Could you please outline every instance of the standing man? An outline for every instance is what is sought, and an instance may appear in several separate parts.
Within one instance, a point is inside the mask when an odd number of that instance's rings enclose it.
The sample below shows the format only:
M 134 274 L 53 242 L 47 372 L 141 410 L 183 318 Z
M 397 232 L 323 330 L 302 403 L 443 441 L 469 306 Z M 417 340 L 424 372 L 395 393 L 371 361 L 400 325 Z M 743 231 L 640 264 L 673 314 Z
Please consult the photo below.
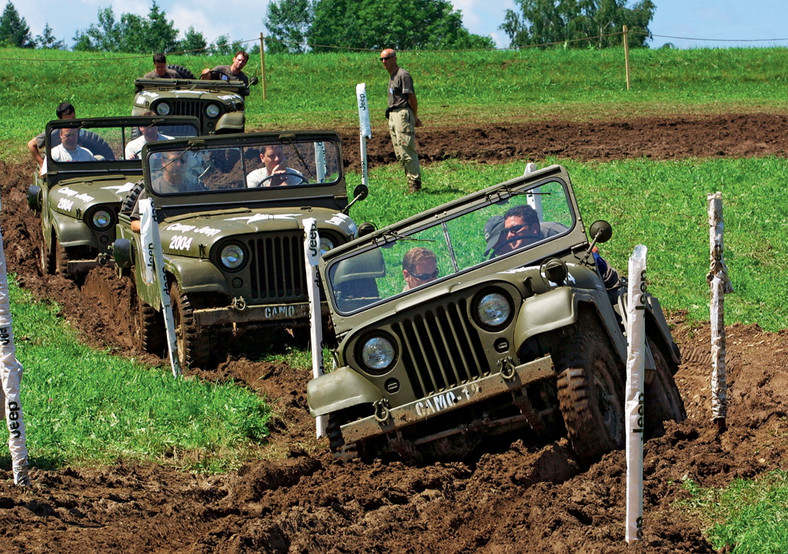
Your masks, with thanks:
M 167 67 L 166 57 L 164 53 L 159 52 L 153 55 L 154 70 L 144 75 L 142 79 L 178 79 L 178 73 L 174 70 Z
M 44 148 L 45 142 L 46 132 L 44 131 L 29 141 L 27 145 L 32 156 L 39 166 L 42 166 L 44 161 L 40 151 Z M 75 119 L 75 109 L 73 105 L 67 102 L 60 103 L 56 110 L 57 119 Z
M 393 147 L 397 158 L 402 164 L 406 172 L 408 183 L 408 191 L 412 193 L 421 190 L 421 175 L 415 140 L 415 127 L 421 127 L 421 122 L 417 115 L 418 105 L 411 74 L 397 65 L 396 52 L 392 49 L 384 49 L 379 56 L 384 67 L 390 74 L 388 93 L 388 107 L 386 111 Z

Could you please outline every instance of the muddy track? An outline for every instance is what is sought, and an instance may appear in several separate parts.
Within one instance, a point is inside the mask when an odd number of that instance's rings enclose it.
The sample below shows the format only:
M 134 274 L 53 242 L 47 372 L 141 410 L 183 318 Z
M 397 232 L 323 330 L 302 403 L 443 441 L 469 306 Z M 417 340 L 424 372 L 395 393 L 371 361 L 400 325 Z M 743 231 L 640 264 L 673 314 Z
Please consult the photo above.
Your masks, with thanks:
M 674 334 L 685 355 L 676 378 L 689 418 L 681 424 L 669 423 L 665 435 L 646 442 L 646 509 L 644 541 L 631 548 L 623 543 L 625 453 L 614 451 L 587 468 L 576 461 L 564 440 L 544 446 L 521 440 L 467 462 L 408 465 L 400 462 L 342 463 L 330 458 L 325 440 L 314 440 L 314 420 L 307 414 L 305 392 L 308 372 L 284 365 L 256 362 L 248 344 L 235 344 L 228 359 L 203 376 L 219 381 L 232 380 L 250 387 L 273 402 L 276 415 L 266 459 L 249 463 L 237 472 L 219 476 L 189 475 L 167 467 L 122 462 L 107 468 L 32 469 L 33 488 L 25 493 L 12 485 L 7 461 L 0 468 L 0 549 L 32 552 L 141 551 L 194 552 L 310 551 L 347 552 L 425 551 L 458 552 L 713 552 L 700 531 L 700 525 L 675 504 L 687 495 L 680 483 L 689 477 L 702 486 L 724 486 L 736 477 L 752 478 L 784 465 L 788 449 L 785 419 L 788 400 L 788 331 L 767 334 L 756 326 L 730 325 L 727 330 L 729 385 L 729 431 L 719 436 L 709 420 L 709 327 L 685 324 L 681 313 L 671 315 Z M 477 129 L 423 129 L 418 134 L 426 162 L 450 158 L 471 159 L 492 163 L 518 159 L 539 161 L 549 154 L 593 161 L 635 157 L 669 158 L 766 155 L 784 156 L 788 148 L 788 117 L 736 114 L 708 118 L 646 119 L 582 125 L 558 122 Z M 71 280 L 42 275 L 38 265 L 39 224 L 24 200 L 33 164 L 0 164 L 3 207 L 2 228 L 9 269 L 17 274 L 19 283 L 40 297 L 58 301 L 62 316 L 77 327 L 87 343 L 139 358 L 123 308 L 131 301 L 130 284 L 114 279 L 111 269 L 94 270 L 80 290 Z M 388 138 L 378 133 L 369 146 L 371 164 L 393 161 Z M 357 164 L 358 136 L 349 131 L 342 136 L 345 157 Z

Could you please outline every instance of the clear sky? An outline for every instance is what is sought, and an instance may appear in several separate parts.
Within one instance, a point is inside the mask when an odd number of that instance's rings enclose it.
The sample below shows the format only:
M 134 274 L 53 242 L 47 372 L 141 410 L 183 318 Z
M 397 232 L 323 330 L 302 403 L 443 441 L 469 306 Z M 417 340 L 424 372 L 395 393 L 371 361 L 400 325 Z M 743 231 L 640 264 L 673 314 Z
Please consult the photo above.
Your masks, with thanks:
M 669 42 L 680 48 L 781 46 L 788 47 L 788 2 L 784 0 L 653 0 L 656 6 L 655 16 L 649 26 L 655 38 L 648 44 L 655 48 Z M 263 21 L 268 0 L 158 0 L 158 4 L 181 32 L 192 26 L 203 34 L 208 42 L 213 42 L 219 35 L 228 34 L 231 41 L 255 39 L 264 31 Z M 76 31 L 84 31 L 91 23 L 97 23 L 98 8 L 112 7 L 117 21 L 122 13 L 147 15 L 151 4 L 150 0 L 12 0 L 17 10 L 27 22 L 33 37 L 42 33 L 44 26 L 48 23 L 57 39 L 63 40 L 70 48 Z M 462 10 L 465 28 L 474 33 L 493 37 L 499 47 L 508 47 L 508 37 L 498 29 L 504 20 L 506 10 L 515 8 L 514 0 L 450 0 L 456 9 Z

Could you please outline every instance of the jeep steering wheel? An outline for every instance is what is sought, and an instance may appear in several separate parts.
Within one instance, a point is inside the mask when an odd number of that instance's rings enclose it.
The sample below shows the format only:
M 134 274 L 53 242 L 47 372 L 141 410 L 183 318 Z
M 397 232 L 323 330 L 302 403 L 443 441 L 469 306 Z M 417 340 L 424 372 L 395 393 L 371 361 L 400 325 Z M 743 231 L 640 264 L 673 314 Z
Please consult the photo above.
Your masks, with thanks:
M 307 178 L 297 173 L 292 173 L 286 172 L 284 173 L 277 173 L 267 176 L 260 181 L 258 187 L 262 187 L 264 182 L 271 180 L 275 178 L 280 178 L 284 181 L 291 177 L 296 177 L 300 179 L 300 182 L 296 184 L 298 185 L 309 182 Z M 280 186 L 279 184 L 275 186 Z

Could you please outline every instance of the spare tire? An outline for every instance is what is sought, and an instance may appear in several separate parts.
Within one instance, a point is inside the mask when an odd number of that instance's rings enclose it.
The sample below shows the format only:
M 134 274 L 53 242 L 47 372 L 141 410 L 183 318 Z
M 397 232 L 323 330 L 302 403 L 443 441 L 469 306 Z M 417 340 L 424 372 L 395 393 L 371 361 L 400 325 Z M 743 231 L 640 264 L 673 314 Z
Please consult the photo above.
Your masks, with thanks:
M 112 149 L 105 139 L 92 131 L 80 130 L 78 145 L 91 151 L 94 156 L 99 155 L 103 156 L 104 160 L 111 161 L 115 161 L 115 155 Z
M 120 212 L 130 214 L 133 210 L 136 203 L 137 199 L 141 193 L 144 188 L 144 181 L 141 180 L 134 184 L 134 185 L 123 201 L 120 208 Z
M 178 74 L 178 78 L 185 79 L 195 79 L 194 74 L 188 69 L 180 65 L 172 64 L 168 64 L 166 67 L 173 70 Z

